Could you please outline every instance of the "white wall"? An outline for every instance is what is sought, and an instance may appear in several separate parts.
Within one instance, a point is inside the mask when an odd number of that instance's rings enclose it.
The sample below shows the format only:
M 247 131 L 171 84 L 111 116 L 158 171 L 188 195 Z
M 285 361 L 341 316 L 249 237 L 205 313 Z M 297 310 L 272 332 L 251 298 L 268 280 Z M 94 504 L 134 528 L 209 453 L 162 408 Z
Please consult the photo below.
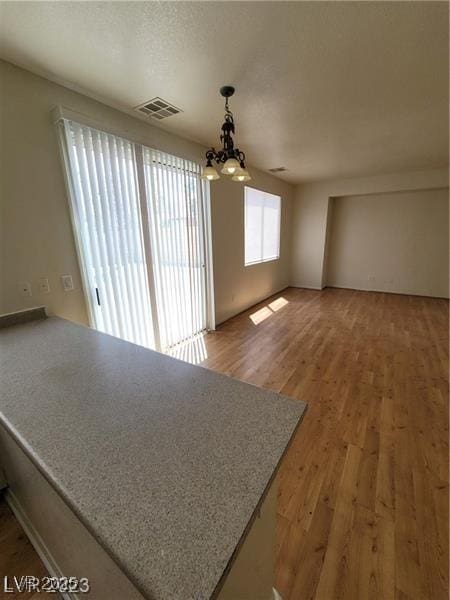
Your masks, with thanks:
M 448 190 L 440 189 L 334 198 L 327 256 L 326 286 L 391 292 L 448 298 Z
M 0 60 L 0 119 L 1 131 L 0 154 L 0 202 L 0 313 L 42 304 L 48 305 L 50 312 L 78 322 L 87 323 L 87 313 L 81 285 L 55 127 L 50 113 L 55 105 L 62 105 L 83 115 L 89 121 L 136 141 L 189 159 L 203 162 L 205 147 L 171 134 L 138 119 Z M 252 167 L 253 185 L 283 195 L 282 254 L 280 261 L 254 267 L 243 277 L 243 185 L 222 179 L 212 184 L 211 189 L 216 318 L 219 322 L 288 285 L 289 214 L 293 187 Z M 73 274 L 75 291 L 63 293 L 58 276 L 66 273 Z M 37 292 L 37 280 L 42 277 L 49 277 L 51 293 L 43 296 Z M 33 288 L 33 297 L 20 296 L 17 283 L 30 280 Z
M 346 196 L 390 193 L 419 190 L 428 190 L 448 188 L 448 169 L 443 168 L 434 170 L 382 175 L 355 179 L 317 182 L 297 186 L 295 198 L 293 205 L 291 240 L 291 285 L 321 289 L 326 283 L 326 260 L 327 234 L 332 224 L 332 198 Z M 448 259 L 448 252 L 440 258 L 444 264 Z

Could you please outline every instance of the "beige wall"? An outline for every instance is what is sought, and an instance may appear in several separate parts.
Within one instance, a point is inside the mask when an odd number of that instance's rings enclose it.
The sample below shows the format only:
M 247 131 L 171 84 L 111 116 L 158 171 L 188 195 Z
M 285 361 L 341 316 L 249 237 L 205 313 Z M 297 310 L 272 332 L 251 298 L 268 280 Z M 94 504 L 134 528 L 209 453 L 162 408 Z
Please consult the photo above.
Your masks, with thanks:
M 440 297 L 448 297 L 448 189 L 439 189 L 334 198 L 328 248 L 326 285 L 337 287 L 392 292 Z
M 193 160 L 203 161 L 205 147 L 171 134 L 73 91 L 0 60 L 1 142 L 0 146 L 1 184 L 0 229 L 0 313 L 43 304 L 47 305 L 51 313 L 86 324 L 87 316 L 71 225 L 56 132 L 51 115 L 52 108 L 61 105 L 82 114 L 91 122 L 138 142 Z M 279 261 L 246 269 L 243 265 L 243 185 L 222 180 L 211 185 L 211 192 L 216 312 L 218 322 L 253 304 L 288 284 L 289 213 L 293 187 L 269 175 L 251 168 L 254 179 L 252 184 L 283 196 L 282 255 Z M 73 292 L 63 292 L 58 276 L 72 273 L 75 288 Z M 36 281 L 43 277 L 50 278 L 51 294 L 38 294 Z M 33 290 L 33 297 L 21 297 L 17 284 L 22 281 L 31 281 Z
M 332 223 L 332 198 L 345 196 L 392 193 L 406 191 L 442 189 L 448 187 L 448 169 L 442 169 L 383 175 L 346 180 L 333 180 L 306 184 L 297 186 L 292 213 L 291 250 L 290 255 L 291 259 L 290 280 L 293 286 L 321 289 L 326 283 L 326 259 L 327 235 Z M 447 260 L 446 255 L 442 260 Z
M 291 191 L 290 186 L 265 174 L 252 169 L 253 179 L 249 185 L 282 196 L 280 256 L 279 260 L 244 267 L 244 186 L 235 191 L 233 182 L 227 181 L 216 188 L 212 183 L 212 216 L 214 271 L 216 302 L 216 321 L 221 322 L 253 305 L 257 301 L 261 300 L 289 285 L 289 260 L 291 208 Z
M 79 322 L 88 322 L 75 250 L 56 132 L 51 115 L 53 106 L 61 105 L 82 114 L 85 119 L 137 141 L 189 159 L 202 161 L 205 149 L 200 145 L 171 134 L 73 91 L 4 62 L 0 61 L 0 105 L 1 109 L 0 180 L 1 203 L 0 208 L 0 313 L 46 303 L 51 312 Z M 224 179 L 211 184 L 211 195 L 216 319 L 219 323 L 290 284 L 301 287 L 322 288 L 326 283 L 326 258 L 327 232 L 332 224 L 332 198 L 370 194 L 390 194 L 394 192 L 441 189 L 448 185 L 448 171 L 444 169 L 387 175 L 340 181 L 327 181 L 297 186 L 296 190 L 288 184 L 268 174 L 252 169 L 253 180 L 251 185 L 282 196 L 281 256 L 279 261 L 244 267 L 244 229 L 243 186 Z M 66 273 L 73 274 L 75 291 L 63 292 L 58 276 Z M 40 277 L 49 277 L 52 292 L 46 295 L 37 293 L 37 282 Z M 30 281 L 34 290 L 31 298 L 21 296 L 17 285 L 22 281 Z

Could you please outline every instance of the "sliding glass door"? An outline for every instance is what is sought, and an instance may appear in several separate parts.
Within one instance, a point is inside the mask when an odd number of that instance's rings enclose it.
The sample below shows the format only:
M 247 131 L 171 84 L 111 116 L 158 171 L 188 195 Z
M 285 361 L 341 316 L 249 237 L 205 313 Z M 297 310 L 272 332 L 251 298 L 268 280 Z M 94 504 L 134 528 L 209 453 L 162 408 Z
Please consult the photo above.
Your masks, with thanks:
M 102 331 L 138 344 L 167 352 L 207 329 L 206 218 L 203 184 L 200 179 L 200 168 L 197 164 L 135 144 L 122 138 L 64 119 L 61 123 L 63 134 L 63 145 L 74 228 L 92 326 Z

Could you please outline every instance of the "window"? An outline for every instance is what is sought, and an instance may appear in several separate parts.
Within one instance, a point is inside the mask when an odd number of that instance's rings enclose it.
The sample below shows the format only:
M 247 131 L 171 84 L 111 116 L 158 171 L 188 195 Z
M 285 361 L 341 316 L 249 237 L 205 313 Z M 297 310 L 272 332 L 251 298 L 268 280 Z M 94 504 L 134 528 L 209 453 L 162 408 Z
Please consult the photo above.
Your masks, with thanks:
M 280 246 L 280 231 L 281 197 L 246 186 L 245 189 L 245 266 L 278 259 Z

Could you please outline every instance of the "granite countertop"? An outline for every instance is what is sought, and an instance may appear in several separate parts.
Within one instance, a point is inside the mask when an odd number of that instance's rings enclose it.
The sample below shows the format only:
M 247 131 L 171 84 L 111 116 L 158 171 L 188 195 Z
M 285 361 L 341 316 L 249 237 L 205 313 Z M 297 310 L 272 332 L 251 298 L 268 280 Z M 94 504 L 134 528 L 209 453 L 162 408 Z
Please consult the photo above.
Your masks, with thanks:
M 213 596 L 220 580 L 266 488 L 305 409 L 305 404 L 60 319 L 52 318 L 11 326 L 0 330 L 0 420 L 84 524 L 145 597 L 154 600 L 205 600 Z

